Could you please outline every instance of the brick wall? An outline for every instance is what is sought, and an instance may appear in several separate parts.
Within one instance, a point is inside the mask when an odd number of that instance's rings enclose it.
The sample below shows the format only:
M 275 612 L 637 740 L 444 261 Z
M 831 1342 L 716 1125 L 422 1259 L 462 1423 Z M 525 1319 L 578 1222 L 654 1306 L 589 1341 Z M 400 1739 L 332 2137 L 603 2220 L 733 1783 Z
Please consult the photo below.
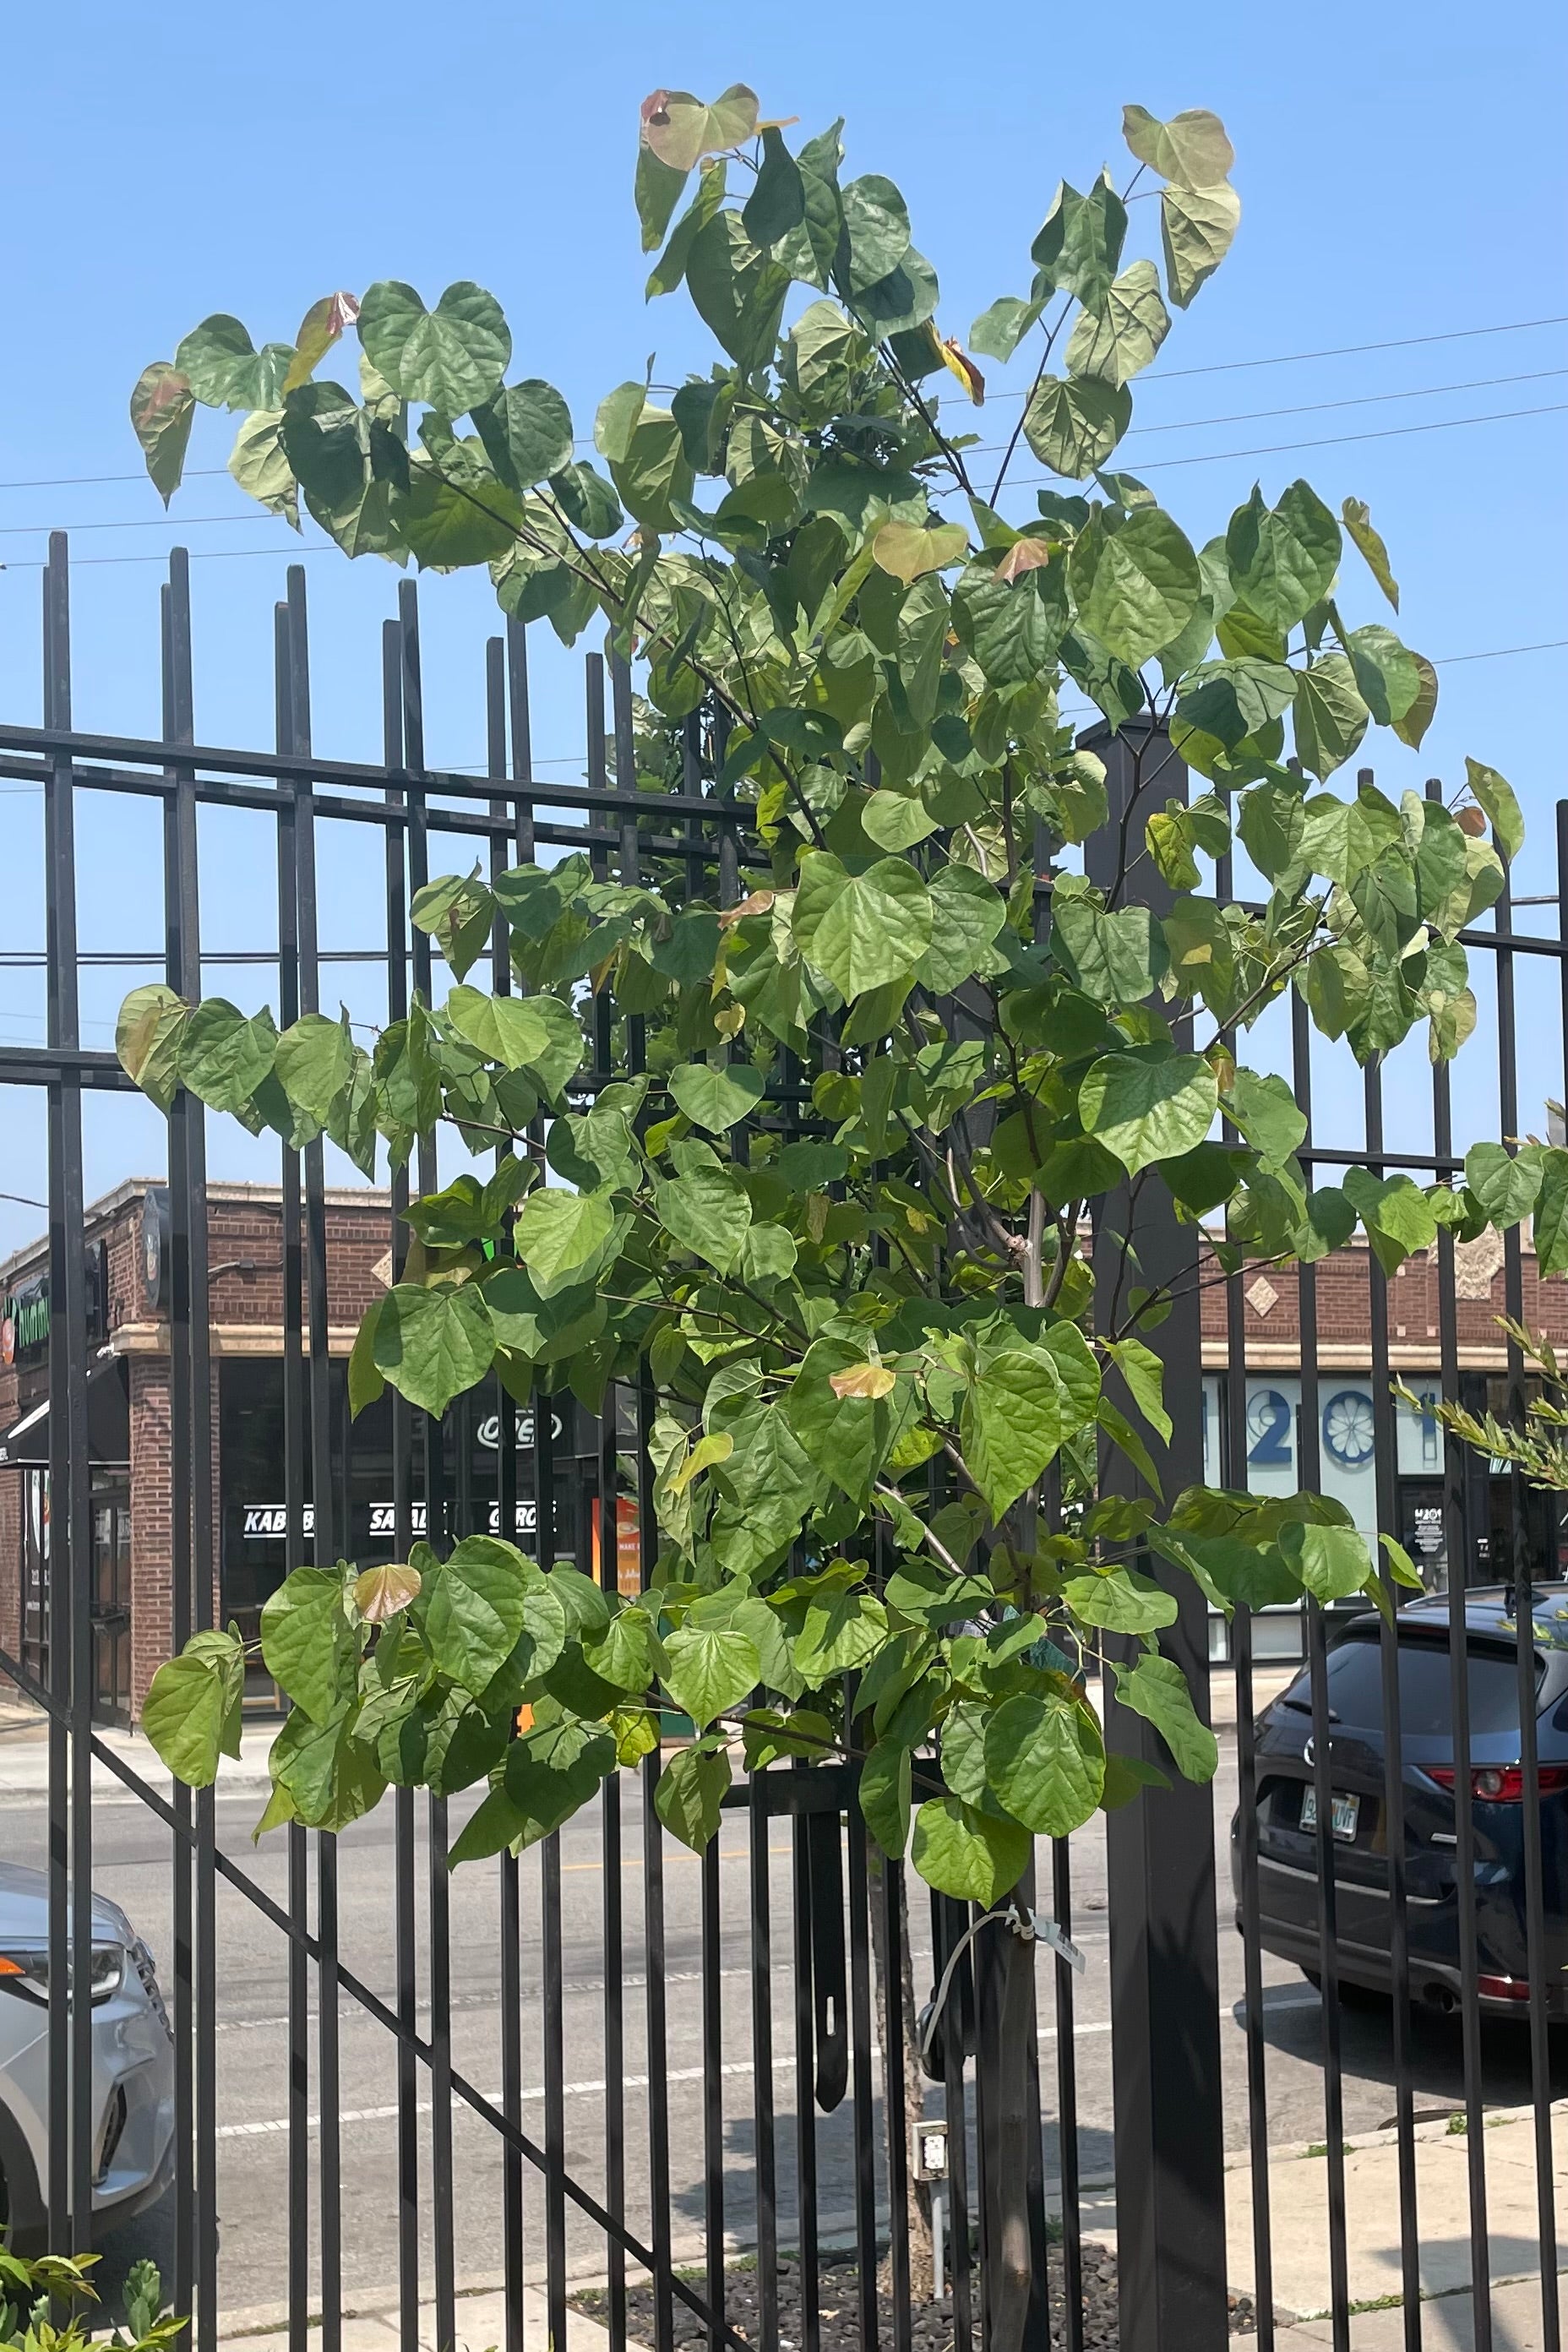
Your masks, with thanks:
M 173 1549 L 171 1457 L 172 1425 L 168 1358 L 163 1356 L 133 1359 L 130 1367 L 131 1392 L 132 1608 L 132 1708 L 138 1717 L 150 1679 L 172 1650 L 172 1570 Z
M 1372 1321 L 1371 1253 L 1360 1244 L 1334 1253 L 1315 1268 L 1317 1339 L 1320 1352 L 1329 1359 L 1368 1360 Z M 1497 1319 L 1505 1312 L 1501 1244 L 1491 1235 L 1457 1252 L 1457 1319 L 1460 1360 L 1479 1367 L 1501 1366 L 1506 1341 Z M 1408 1259 L 1386 1282 L 1388 1339 L 1393 1364 L 1436 1364 L 1439 1341 L 1438 1273 L 1435 1250 Z M 1241 1276 L 1248 1360 L 1259 1364 L 1295 1360 L 1301 1338 L 1297 1269 L 1249 1266 Z M 1568 1277 L 1540 1277 L 1532 1252 L 1525 1251 L 1522 1263 L 1523 1322 L 1558 1341 L 1568 1341 Z M 1212 1362 L 1223 1355 L 1227 1337 L 1225 1286 L 1216 1283 L 1203 1293 L 1202 1325 L 1205 1358 Z
M 0 1648 L 15 1658 L 21 1654 L 21 1627 L 22 1530 L 21 1524 L 22 1473 L 0 1471 Z M 0 1673 L 0 1698 L 9 1695 L 9 1680 Z
M 174 1498 L 170 1363 L 166 1356 L 144 1356 L 131 1360 L 132 1528 L 132 1707 L 138 1718 L 152 1678 L 173 1649 Z M 220 1481 L 217 1445 L 219 1371 L 215 1363 L 210 1375 L 213 1450 L 210 1461 L 214 1619 L 221 1622 L 221 1593 L 217 1570 Z
M 145 1183 L 125 1184 L 88 1215 L 87 1237 L 105 1240 L 109 1331 L 126 1360 L 129 1378 L 132 1519 L 132 1672 L 133 1713 L 139 1715 L 152 1676 L 171 1650 L 173 1615 L 172 1442 L 168 1331 L 147 1305 L 142 1275 L 142 1219 Z M 258 1186 L 213 1186 L 209 1193 L 208 1247 L 213 1334 L 211 1474 L 215 1612 L 221 1605 L 216 1576 L 221 1511 L 217 1444 L 220 1367 L 224 1353 L 270 1355 L 280 1348 L 283 1305 L 281 1205 L 276 1192 Z M 330 1196 L 325 1207 L 329 1318 L 335 1352 L 342 1352 L 363 1313 L 384 1287 L 390 1232 L 386 1196 L 368 1192 Z M 0 1467 L 0 1646 L 16 1655 L 21 1637 L 22 1470 Z M 0 1427 L 7 1426 L 43 1391 L 35 1368 L 21 1375 L 15 1366 L 0 1369 Z M 20 1282 L 45 1265 L 47 1249 L 41 1242 L 11 1260 L 4 1280 Z
M 211 1287 L 211 1318 L 216 1327 L 281 1327 L 283 1307 L 281 1205 L 275 1200 L 244 1196 L 236 1192 L 213 1194 L 209 1222 L 209 1266 L 234 1270 L 216 1273 Z M 325 1211 L 330 1325 L 355 1327 L 384 1286 L 373 1270 L 389 1251 L 390 1214 L 382 1197 L 371 1195 L 364 1205 L 330 1199 Z

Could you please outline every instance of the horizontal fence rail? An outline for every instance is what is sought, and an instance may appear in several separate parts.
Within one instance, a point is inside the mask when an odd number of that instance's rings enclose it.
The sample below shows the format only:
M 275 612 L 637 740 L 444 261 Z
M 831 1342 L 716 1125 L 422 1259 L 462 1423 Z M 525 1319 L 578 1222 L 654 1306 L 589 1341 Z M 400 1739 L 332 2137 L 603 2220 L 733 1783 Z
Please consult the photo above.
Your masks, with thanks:
M 491 871 L 573 849 L 623 883 L 673 859 L 696 897 L 738 901 L 751 812 L 713 784 L 711 746 L 690 723 L 680 791 L 637 790 L 631 670 L 586 656 L 584 781 L 533 775 L 526 631 L 511 622 L 484 652 L 485 775 L 426 766 L 417 593 L 404 583 L 381 642 L 383 761 L 327 761 L 314 751 L 303 571 L 276 610 L 274 750 L 247 752 L 196 741 L 187 560 L 176 551 L 163 592 L 162 731 L 144 740 L 72 729 L 68 550 L 57 534 L 44 577 L 44 725 L 0 725 L 0 776 L 41 788 L 46 944 L 0 960 L 44 974 L 45 1044 L 0 1043 L 0 1087 L 43 1090 L 47 1143 L 48 1534 L 33 1627 L 0 1666 L 47 1723 L 41 1844 L 48 1891 L 47 2234 L 58 2249 L 89 2242 L 106 2142 L 93 2071 L 93 1890 L 113 1878 L 134 1822 L 133 1922 L 154 1904 L 172 2053 L 169 2197 L 137 2227 L 168 2234 L 170 2295 L 206 2352 L 246 2314 L 340 2352 L 345 2312 L 395 2307 L 402 2348 L 563 2344 L 579 2293 L 612 2344 L 911 2352 L 936 2287 L 957 2352 L 1105 2342 L 1118 2254 L 1125 2344 L 1197 2352 L 1228 2263 L 1234 2324 L 1274 2345 L 1277 2311 L 1323 2310 L 1342 2347 L 1367 2291 L 1362 2142 L 1378 2143 L 1382 2281 L 1418 2347 L 1434 2284 L 1469 2284 L 1478 2347 L 1492 2345 L 1490 2118 L 1511 2104 L 1533 2168 L 1533 2250 L 1506 2260 L 1539 2280 L 1542 2345 L 1560 2352 L 1556 2251 L 1568 1854 L 1543 1833 L 1532 1591 L 1561 1574 L 1558 1524 L 1518 1474 L 1494 1479 L 1442 1434 L 1420 1507 L 1445 1579 L 1456 1829 L 1440 1853 L 1421 1840 L 1404 1759 L 1401 1587 L 1377 1635 L 1382 1756 L 1350 1756 L 1331 1702 L 1339 1613 L 1184 1615 L 1181 1654 L 1224 1736 L 1220 1784 L 1040 1846 L 1033 1896 L 1089 1955 L 1086 1974 L 994 1935 L 869 1846 L 847 1768 L 779 1768 L 741 1778 L 700 1861 L 668 1842 L 655 1811 L 659 1752 L 531 1852 L 447 1872 L 468 1801 L 401 1790 L 342 1840 L 294 1825 L 250 1853 L 251 1801 L 165 1784 L 102 1725 L 93 1519 L 84 1118 L 98 1146 L 134 1091 L 113 1054 L 82 1044 L 81 974 L 137 966 L 193 998 L 219 966 L 271 967 L 280 1024 L 320 1008 L 326 968 L 364 964 L 393 1023 L 433 983 L 431 940 L 409 924 L 410 899 L 453 850 Z M 1218 1319 L 1177 1316 L 1162 1341 L 1189 1476 L 1244 1487 L 1273 1461 L 1293 1486 L 1340 1492 L 1352 1435 L 1375 1529 L 1406 1534 L 1396 1374 L 1456 1404 L 1473 1395 L 1454 1238 L 1438 1234 L 1418 1336 L 1405 1330 L 1402 1282 L 1364 1256 L 1356 1391 L 1321 1268 L 1279 1276 L 1300 1342 L 1285 1373 L 1252 1268 L 1225 1277 Z M 1468 1128 L 1526 1134 L 1563 1080 L 1568 1015 L 1568 803 L 1556 809 L 1556 896 L 1499 899 L 1492 925 L 1464 934 L 1484 1019 L 1459 1071 L 1492 1099 L 1456 1115 L 1457 1074 L 1368 1066 L 1358 1097 L 1326 1103 L 1300 999 L 1283 1011 L 1276 1044 L 1308 1124 L 1302 1168 L 1456 1172 Z M 472 1471 L 479 1418 L 494 1417 L 494 1525 L 605 1582 L 653 1580 L 652 1389 L 622 1382 L 584 1442 L 565 1396 L 522 1410 L 493 1381 L 437 1423 L 390 1399 L 390 1538 L 395 1559 L 492 1525 Z M 168 1129 L 168 1576 L 174 1643 L 227 1616 L 217 1463 L 221 1390 L 204 1109 L 181 1093 Z M 282 1410 L 276 1480 L 288 1563 L 331 1564 L 351 1546 L 349 1460 L 333 1379 L 332 1207 L 321 1141 L 278 1152 Z M 1510 1592 L 1522 1790 L 1517 1993 L 1499 1994 L 1477 1924 L 1494 1853 L 1476 1817 L 1467 1596 L 1484 1539 L 1488 1577 Z M 79 939 L 85 816 L 101 793 L 158 809 L 163 945 L 146 951 Z M 269 821 L 269 871 L 248 870 L 276 922 L 276 950 L 203 940 L 203 907 L 231 812 Z M 323 849 L 332 825 L 379 828 L 383 937 L 322 948 Z M 1436 2104 L 1464 2137 L 1467 2242 L 1439 2277 L 1422 2219 Z M 602 1003 L 580 1100 L 642 1066 L 642 1022 L 616 1040 Z M 1525 1318 L 1528 1257 L 1517 1227 L 1504 1240 L 1494 1312 Z M 1525 1360 L 1499 1332 L 1490 1371 L 1505 1417 L 1525 1410 Z M 951 1965 L 951 1992 L 930 2069 L 913 2059 L 916 2016 Z M 385 1263 L 402 1272 L 410 1177 L 391 1181 Z M 810 1099 L 787 1077 L 769 1089 L 786 1132 L 810 1131 Z M 1282 1761 L 1278 1658 L 1292 1643 L 1294 1752 Z M 1516 930 L 1521 905 L 1558 908 L 1556 936 Z M 1302 2303 L 1300 2243 L 1310 2220 L 1321 2293 Z M 1144 1238 L 1152 1254 L 1196 1247 L 1174 1222 Z M 1372 2019 L 1347 2005 L 1369 1978 L 1387 1994 Z M 412 1174 L 424 1192 L 442 1172 L 427 1140 Z M 1452 1924 L 1453 1956 L 1434 1955 L 1436 1913 Z M 512 984 L 499 925 L 491 984 Z

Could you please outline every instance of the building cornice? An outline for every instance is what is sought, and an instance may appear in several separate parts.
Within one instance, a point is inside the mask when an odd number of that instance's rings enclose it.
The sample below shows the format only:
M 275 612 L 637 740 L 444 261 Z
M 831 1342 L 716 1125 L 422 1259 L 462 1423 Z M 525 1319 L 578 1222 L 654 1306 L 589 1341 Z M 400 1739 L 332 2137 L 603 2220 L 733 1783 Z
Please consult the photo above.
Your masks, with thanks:
M 284 1354 L 285 1336 L 281 1324 L 215 1324 L 210 1327 L 210 1351 L 215 1358 L 277 1358 Z M 114 1354 L 138 1358 L 165 1358 L 171 1353 L 171 1327 L 167 1321 L 123 1323 L 112 1331 L 108 1344 Z M 331 1356 L 350 1356 L 357 1335 L 357 1325 L 329 1326 L 328 1347 Z
M 1298 1342 L 1248 1342 L 1244 1353 L 1247 1372 L 1297 1371 L 1300 1369 L 1300 1349 Z M 1370 1346 L 1338 1339 L 1319 1341 L 1315 1357 L 1320 1370 L 1369 1372 Z M 1388 1349 L 1389 1368 L 1395 1371 L 1441 1371 L 1439 1346 L 1393 1342 Z M 1458 1351 L 1458 1369 L 1492 1371 L 1507 1370 L 1508 1358 L 1505 1347 L 1461 1343 Z M 1230 1351 L 1225 1340 L 1205 1339 L 1201 1353 L 1205 1371 L 1229 1370 L 1231 1361 Z

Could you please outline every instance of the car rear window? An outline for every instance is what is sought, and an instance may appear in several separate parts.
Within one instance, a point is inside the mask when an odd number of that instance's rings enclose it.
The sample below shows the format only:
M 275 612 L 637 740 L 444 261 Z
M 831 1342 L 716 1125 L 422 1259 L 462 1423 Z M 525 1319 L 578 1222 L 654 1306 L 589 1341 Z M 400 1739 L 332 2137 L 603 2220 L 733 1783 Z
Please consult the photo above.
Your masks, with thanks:
M 1453 1730 L 1449 1651 L 1446 1643 L 1405 1637 L 1398 1644 L 1401 1729 L 1407 1736 L 1448 1736 Z M 1327 1656 L 1328 1703 L 1333 1717 L 1343 1726 L 1373 1728 L 1383 1725 L 1382 1662 L 1378 1637 L 1352 1634 L 1334 1646 Z M 1511 1649 L 1471 1643 L 1468 1652 L 1468 1720 L 1472 1734 L 1500 1733 L 1518 1729 L 1518 1667 Z M 1310 1713 L 1311 1702 L 1310 1677 L 1304 1673 L 1285 1695 L 1286 1705 Z M 1537 1688 L 1543 1672 L 1542 1661 L 1536 1660 Z

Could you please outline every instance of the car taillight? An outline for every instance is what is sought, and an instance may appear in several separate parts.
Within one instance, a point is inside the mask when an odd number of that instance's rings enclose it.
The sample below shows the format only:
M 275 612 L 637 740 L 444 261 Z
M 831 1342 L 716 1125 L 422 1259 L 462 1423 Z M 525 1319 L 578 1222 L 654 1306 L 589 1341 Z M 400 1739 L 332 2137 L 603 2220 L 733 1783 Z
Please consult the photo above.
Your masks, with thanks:
M 1518 1765 L 1475 1767 L 1471 1773 L 1472 1795 L 1479 1801 L 1494 1803 L 1522 1802 L 1525 1794 L 1523 1768 Z M 1545 1796 L 1568 1789 L 1568 1764 L 1539 1765 L 1537 1776 L 1540 1794 Z M 1427 1766 L 1422 1768 L 1430 1779 L 1445 1789 L 1452 1790 L 1457 1785 L 1457 1772 L 1453 1767 Z

